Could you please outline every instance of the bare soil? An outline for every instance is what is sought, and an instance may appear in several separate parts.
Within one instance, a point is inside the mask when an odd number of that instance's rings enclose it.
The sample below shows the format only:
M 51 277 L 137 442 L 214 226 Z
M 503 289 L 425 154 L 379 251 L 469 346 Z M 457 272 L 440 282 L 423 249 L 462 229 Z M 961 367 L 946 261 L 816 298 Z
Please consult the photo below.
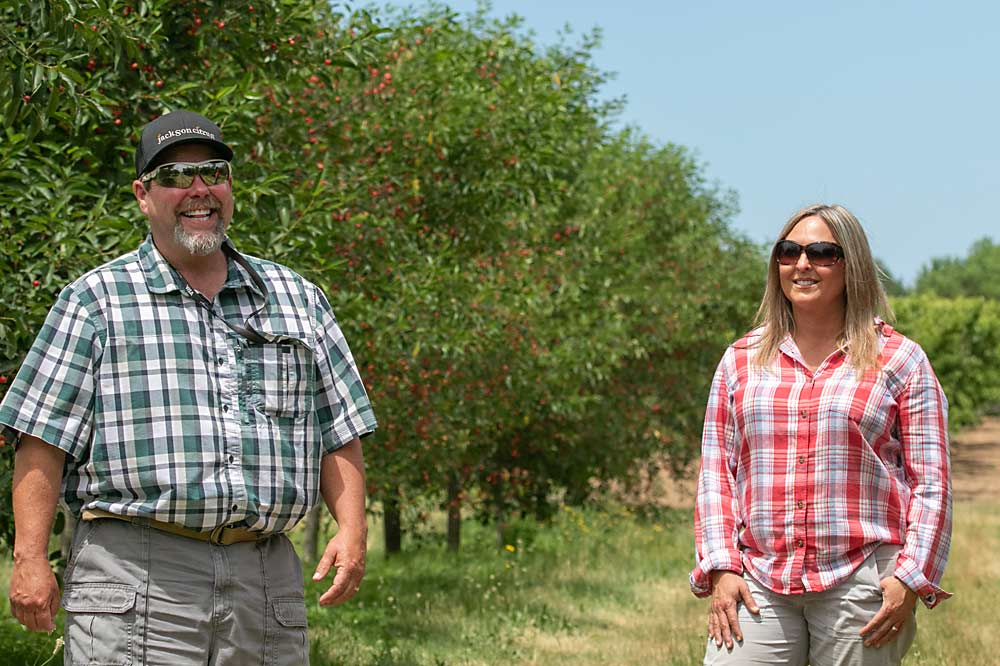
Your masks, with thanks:
M 964 432 L 955 437 L 951 447 L 951 455 L 953 494 L 955 501 L 1000 499 L 1000 417 L 988 417 L 977 427 Z

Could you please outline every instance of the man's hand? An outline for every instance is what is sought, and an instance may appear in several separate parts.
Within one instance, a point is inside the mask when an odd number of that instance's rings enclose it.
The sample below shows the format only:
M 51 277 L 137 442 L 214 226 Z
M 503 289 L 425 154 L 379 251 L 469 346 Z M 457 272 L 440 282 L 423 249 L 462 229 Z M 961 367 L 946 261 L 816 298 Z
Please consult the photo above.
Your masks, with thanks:
M 334 538 L 329 541 L 318 563 L 313 577 L 314 581 L 322 580 L 328 573 L 332 567 L 337 569 L 330 588 L 320 596 L 319 602 L 321 606 L 331 606 L 343 603 L 352 598 L 359 588 L 365 572 L 366 554 L 366 535 L 361 533 L 352 533 L 341 529 Z
M 881 647 L 895 641 L 907 622 L 911 621 L 917 600 L 917 594 L 894 576 L 889 576 L 881 581 L 880 585 L 884 599 L 881 608 L 871 621 L 859 632 L 863 636 L 867 636 L 864 644 L 868 647 Z
M 713 584 L 712 597 L 708 620 L 709 637 L 715 640 L 717 647 L 721 647 L 724 642 L 728 650 L 733 648 L 733 637 L 742 643 L 743 637 L 738 619 L 737 603 L 742 600 L 751 613 L 759 614 L 759 609 L 753 599 L 748 586 L 741 575 L 734 572 L 716 570 L 711 573 Z
M 48 560 L 43 558 L 15 560 L 10 582 L 9 599 L 12 613 L 19 622 L 31 631 L 51 631 L 55 629 L 54 620 L 59 609 L 60 593 L 57 581 Z

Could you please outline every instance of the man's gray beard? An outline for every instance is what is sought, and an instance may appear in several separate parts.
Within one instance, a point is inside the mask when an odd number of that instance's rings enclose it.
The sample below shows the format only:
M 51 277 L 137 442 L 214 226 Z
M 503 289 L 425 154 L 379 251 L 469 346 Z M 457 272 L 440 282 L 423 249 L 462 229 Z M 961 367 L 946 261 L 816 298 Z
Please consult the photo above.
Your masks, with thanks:
M 219 249 L 227 237 L 225 232 L 226 224 L 220 217 L 214 230 L 197 234 L 192 234 L 186 231 L 179 220 L 175 223 L 173 240 L 194 256 L 209 256 Z

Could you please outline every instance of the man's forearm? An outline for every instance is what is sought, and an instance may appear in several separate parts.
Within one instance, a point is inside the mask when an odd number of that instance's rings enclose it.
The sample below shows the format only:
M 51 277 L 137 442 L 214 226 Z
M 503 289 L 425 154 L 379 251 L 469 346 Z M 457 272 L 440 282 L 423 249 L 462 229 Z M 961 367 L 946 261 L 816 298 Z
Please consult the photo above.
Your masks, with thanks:
M 323 457 L 321 467 L 320 490 L 328 509 L 335 518 L 341 530 L 357 530 L 363 535 L 367 535 L 367 524 L 365 511 L 366 495 L 364 464 L 362 446 L 359 439 L 355 439 L 339 449 Z
M 33 436 L 23 435 L 15 456 L 12 496 L 16 534 L 13 554 L 15 562 L 27 559 L 43 558 L 48 560 L 48 544 L 60 491 L 65 455 L 63 451 Z

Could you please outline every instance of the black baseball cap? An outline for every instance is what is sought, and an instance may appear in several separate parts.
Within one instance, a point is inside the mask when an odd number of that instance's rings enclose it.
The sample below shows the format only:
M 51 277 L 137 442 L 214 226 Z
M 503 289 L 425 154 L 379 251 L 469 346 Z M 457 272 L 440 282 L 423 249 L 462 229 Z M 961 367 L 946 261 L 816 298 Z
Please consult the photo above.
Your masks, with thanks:
M 168 147 L 184 143 L 198 142 L 207 144 L 213 147 L 221 158 L 231 162 L 233 155 L 232 149 L 223 142 L 221 129 L 214 123 L 198 113 L 185 110 L 177 110 L 158 117 L 143 128 L 139 144 L 135 152 L 136 179 L 154 166 L 157 156 Z

